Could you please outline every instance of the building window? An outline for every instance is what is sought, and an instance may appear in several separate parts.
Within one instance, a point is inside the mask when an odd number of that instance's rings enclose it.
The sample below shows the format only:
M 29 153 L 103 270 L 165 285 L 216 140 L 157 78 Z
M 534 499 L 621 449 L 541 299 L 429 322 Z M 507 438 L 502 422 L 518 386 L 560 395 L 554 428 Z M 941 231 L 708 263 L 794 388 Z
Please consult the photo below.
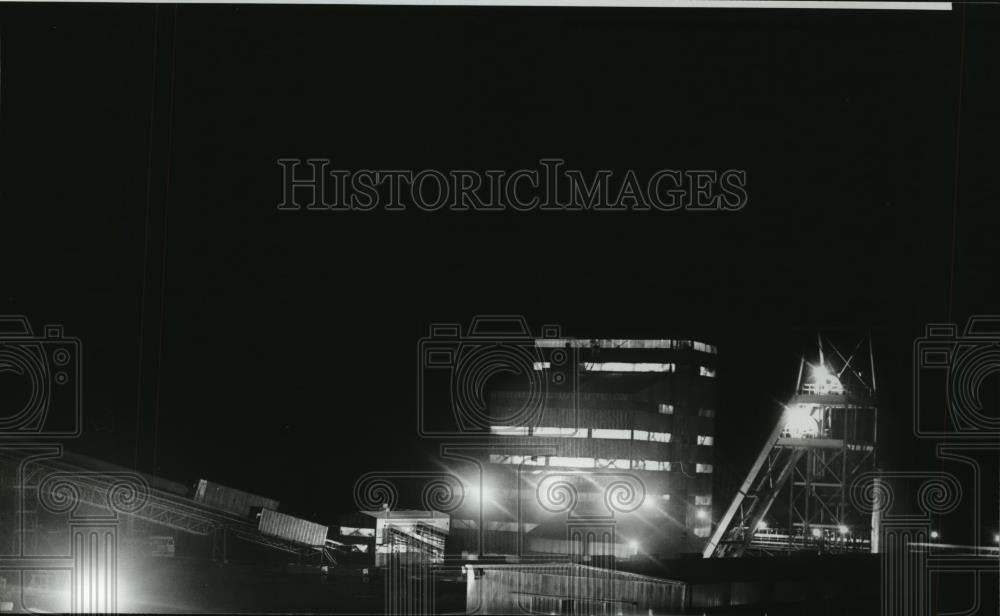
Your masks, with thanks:
M 667 461 L 647 460 L 632 460 L 632 466 L 633 470 L 660 471 L 671 471 L 671 463 Z
M 631 431 L 626 429 L 601 429 L 595 428 L 591 430 L 592 438 L 609 439 L 618 439 L 627 440 L 631 439 Z
M 672 404 L 660 403 L 658 409 L 660 414 L 671 415 L 674 413 L 674 407 Z
M 669 493 L 665 493 L 667 494 L 663 494 L 662 497 L 664 501 L 669 501 L 671 496 L 670 495 Z
M 701 473 L 708 474 L 713 472 L 713 468 L 711 464 L 706 464 L 696 463 L 696 473 Z
M 712 378 L 716 377 L 716 373 L 715 369 L 709 368 L 704 366 L 700 366 L 699 372 L 701 376 Z
M 529 428 L 525 426 L 491 426 L 490 430 L 492 434 L 515 436 L 527 436 L 529 433 Z
M 587 438 L 587 430 L 583 429 L 560 427 L 536 427 L 532 429 L 532 435 L 537 436 L 562 437 L 572 437 Z
M 710 533 L 710 527 L 699 527 L 694 529 L 694 533 L 697 537 L 701 538 L 705 538 L 709 537 Z
M 663 432 L 654 432 L 643 430 L 634 430 L 634 440 L 639 441 L 647 441 L 667 443 L 671 442 L 671 434 Z
M 586 362 L 583 364 L 584 370 L 591 372 L 675 372 L 675 365 L 671 363 L 626 362 Z
M 717 354 L 717 348 L 713 345 L 697 341 L 693 341 L 694 350 L 712 354 Z
M 712 503 L 712 496 L 710 495 L 705 496 L 699 495 L 695 495 L 695 506 L 710 506 Z
M 714 443 L 714 436 L 697 435 L 697 445 L 712 446 Z
M 697 414 L 701 417 L 711 418 L 715 417 L 715 413 L 714 409 L 706 408 L 700 408 Z

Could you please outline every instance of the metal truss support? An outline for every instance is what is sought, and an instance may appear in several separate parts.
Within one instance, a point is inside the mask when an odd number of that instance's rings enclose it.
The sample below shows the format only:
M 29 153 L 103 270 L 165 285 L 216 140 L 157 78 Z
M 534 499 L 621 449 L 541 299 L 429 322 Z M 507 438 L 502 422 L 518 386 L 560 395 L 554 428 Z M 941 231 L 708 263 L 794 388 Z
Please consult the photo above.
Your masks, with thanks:
M 213 556 L 222 563 L 227 561 L 227 541 L 229 536 L 269 548 L 300 556 L 315 556 L 322 562 L 326 546 L 308 546 L 262 534 L 252 521 L 232 516 L 209 508 L 188 498 L 152 488 L 138 473 L 125 470 L 92 470 L 78 466 L 55 455 L 47 458 L 30 460 L 24 468 L 20 486 L 21 511 L 28 519 L 45 502 L 58 503 L 68 497 L 78 503 L 124 518 L 140 520 L 194 535 L 213 537 Z M 25 457 L 11 450 L 0 454 L 6 460 L 20 463 Z
M 748 553 L 765 554 L 801 550 L 836 552 L 871 551 L 872 513 L 857 510 L 852 504 L 850 492 L 854 478 L 875 469 L 876 409 L 873 366 L 862 364 L 872 362 L 873 352 L 860 341 L 849 358 L 831 344 L 836 359 L 828 362 L 823 353 L 824 340 L 819 338 L 819 363 L 814 365 L 801 361 L 796 393 L 786 405 L 783 413 L 703 552 L 704 557 L 734 557 Z

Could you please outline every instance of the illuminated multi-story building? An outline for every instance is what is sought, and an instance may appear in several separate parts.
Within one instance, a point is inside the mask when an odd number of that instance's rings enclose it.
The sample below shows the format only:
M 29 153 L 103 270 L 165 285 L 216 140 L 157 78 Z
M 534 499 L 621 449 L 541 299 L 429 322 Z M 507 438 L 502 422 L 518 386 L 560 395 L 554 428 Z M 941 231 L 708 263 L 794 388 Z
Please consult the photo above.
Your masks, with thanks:
M 717 406 L 717 348 L 694 340 L 575 339 L 543 338 L 534 341 L 536 360 L 527 381 L 521 373 L 491 387 L 488 409 L 490 435 L 478 455 L 481 479 L 470 486 L 470 500 L 453 515 L 453 537 L 464 536 L 462 551 L 479 554 L 548 558 L 556 555 L 629 557 L 646 554 L 665 556 L 700 551 L 712 532 L 714 423 Z

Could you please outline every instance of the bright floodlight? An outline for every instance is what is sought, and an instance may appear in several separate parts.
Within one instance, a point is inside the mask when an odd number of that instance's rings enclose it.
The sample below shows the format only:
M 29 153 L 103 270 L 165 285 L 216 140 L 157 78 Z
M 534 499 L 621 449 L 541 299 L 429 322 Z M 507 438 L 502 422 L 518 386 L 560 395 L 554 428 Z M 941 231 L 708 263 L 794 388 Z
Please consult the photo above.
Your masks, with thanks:
M 822 533 L 821 529 L 817 528 L 812 528 L 812 533 L 813 537 L 817 538 L 821 537 Z
M 994 542 L 1000 544 L 1000 534 L 995 534 L 994 537 Z
M 633 540 L 632 540 L 628 542 L 628 546 L 633 554 L 637 554 L 639 550 L 639 545 L 637 541 Z
M 849 534 L 849 528 L 845 525 L 840 525 L 838 529 L 840 533 L 840 534 L 845 535 Z
M 818 435 L 820 428 L 818 420 L 814 415 L 818 405 L 800 403 L 787 407 L 785 430 L 791 438 L 801 438 L 814 437 Z
M 698 509 L 696 513 L 696 518 L 700 520 L 704 520 L 708 519 L 708 513 L 706 510 L 702 509 Z
M 818 382 L 825 381 L 831 376 L 829 369 L 824 365 L 821 364 L 812 366 L 812 375 L 814 379 Z
M 822 395 L 827 394 L 840 394 L 844 393 L 843 386 L 837 375 L 830 371 L 828 367 L 822 364 L 811 366 L 811 383 L 807 383 L 813 393 Z
M 930 537 L 932 539 L 938 539 L 940 535 L 939 535 L 938 531 L 934 530 L 932 532 L 931 530 Z
M 762 519 L 762 521 L 761 519 L 756 527 L 760 530 L 766 530 L 768 529 L 768 525 L 766 521 Z

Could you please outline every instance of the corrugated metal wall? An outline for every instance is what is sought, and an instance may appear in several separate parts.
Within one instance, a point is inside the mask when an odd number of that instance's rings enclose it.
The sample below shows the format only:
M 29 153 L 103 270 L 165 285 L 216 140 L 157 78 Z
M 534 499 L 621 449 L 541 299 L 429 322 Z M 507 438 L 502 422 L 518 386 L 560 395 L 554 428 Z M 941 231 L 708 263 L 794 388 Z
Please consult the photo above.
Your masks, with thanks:
M 268 535 L 274 536 L 305 545 L 316 546 L 324 545 L 328 535 L 328 527 L 265 508 L 261 510 L 258 527 L 261 532 Z
M 556 565 L 552 567 L 482 567 L 480 577 L 475 576 L 476 565 L 470 565 L 467 576 L 467 612 L 483 614 L 542 613 L 569 613 L 585 616 L 610 614 L 647 615 L 651 609 L 656 613 L 680 612 L 684 607 L 686 587 L 683 583 L 666 580 L 658 580 L 587 567 Z
M 262 507 L 274 510 L 279 509 L 279 502 L 275 500 L 242 491 L 202 479 L 198 484 L 194 499 L 195 501 L 216 509 L 224 511 L 244 518 L 249 517 L 253 508 Z

